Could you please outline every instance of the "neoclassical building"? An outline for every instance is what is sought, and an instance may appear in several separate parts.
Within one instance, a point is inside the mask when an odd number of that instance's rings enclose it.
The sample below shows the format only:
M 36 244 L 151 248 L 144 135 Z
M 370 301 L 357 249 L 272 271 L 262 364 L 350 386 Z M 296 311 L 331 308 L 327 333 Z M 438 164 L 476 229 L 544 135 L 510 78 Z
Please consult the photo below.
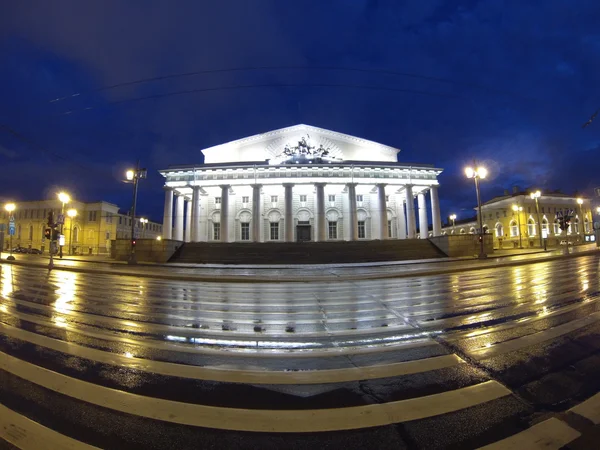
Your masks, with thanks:
M 202 150 L 205 164 L 168 167 L 160 172 L 165 179 L 163 238 L 191 242 L 210 241 L 231 242 L 310 241 L 427 238 L 430 215 L 433 235 L 441 235 L 440 210 L 438 196 L 438 176 L 443 170 L 430 165 L 398 163 L 398 149 L 352 136 L 307 125 L 296 125 L 226 143 Z

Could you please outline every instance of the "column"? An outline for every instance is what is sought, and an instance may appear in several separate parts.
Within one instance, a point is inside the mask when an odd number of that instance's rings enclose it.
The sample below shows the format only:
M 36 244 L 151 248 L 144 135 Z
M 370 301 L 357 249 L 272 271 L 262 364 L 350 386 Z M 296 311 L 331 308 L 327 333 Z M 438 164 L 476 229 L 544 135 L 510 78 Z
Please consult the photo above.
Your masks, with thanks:
M 420 235 L 421 239 L 428 239 L 428 221 L 426 199 L 425 194 L 423 191 L 418 194 L 419 224 Z
M 438 186 L 431 186 L 430 189 L 431 204 L 432 212 L 433 232 L 433 236 L 441 236 L 441 220 L 440 207 L 438 193 Z
M 260 235 L 261 213 L 260 214 L 261 206 L 261 191 L 262 185 L 258 184 L 251 185 L 253 189 L 252 200 L 252 221 L 251 240 L 254 242 L 261 242 Z
M 229 191 L 230 185 L 221 185 L 221 201 L 220 224 L 221 242 L 229 242 Z
M 173 213 L 173 188 L 166 186 L 164 187 L 165 193 L 165 199 L 163 220 L 162 235 L 163 239 L 172 239 L 172 235 Z
M 405 200 L 398 196 L 397 201 L 398 206 L 397 209 L 397 217 L 398 239 L 407 239 L 406 219 L 404 207 Z
M 209 240 L 208 237 L 209 230 L 208 229 L 208 194 L 204 193 L 200 193 L 199 198 L 198 214 L 197 229 L 197 242 L 204 242 Z
M 325 204 L 325 196 L 324 191 L 325 183 L 315 183 L 316 192 L 317 214 L 317 229 L 315 235 L 316 241 L 321 242 L 327 240 L 327 235 L 326 233 L 327 229 L 326 225 Z
M 186 242 L 190 242 L 191 238 L 192 216 L 192 200 L 186 197 L 185 201 L 186 217 L 185 215 L 186 222 L 185 220 L 184 241 Z
M 176 192 L 175 197 L 175 215 L 173 235 L 173 240 L 183 241 L 184 236 L 183 232 L 184 222 L 184 196 Z
M 387 224 L 388 220 L 387 213 L 387 206 L 385 188 L 385 184 L 377 184 L 378 203 L 379 227 L 379 239 L 388 239 L 388 229 Z
M 192 186 L 193 192 L 191 206 L 191 222 L 190 233 L 191 231 L 190 240 L 193 242 L 199 242 L 200 240 L 200 195 L 200 186 Z
M 349 206 L 350 233 L 350 240 L 358 240 L 358 226 L 357 215 L 356 192 L 356 183 L 347 183 L 348 190 Z
M 412 185 L 405 185 L 406 203 L 407 238 L 412 239 L 416 238 L 416 221 L 414 207 L 414 199 L 412 189 Z
M 285 232 L 285 241 L 290 242 L 294 241 L 294 234 L 293 211 L 293 184 L 286 183 L 284 184 L 285 194 L 284 198 L 285 204 L 284 218 Z

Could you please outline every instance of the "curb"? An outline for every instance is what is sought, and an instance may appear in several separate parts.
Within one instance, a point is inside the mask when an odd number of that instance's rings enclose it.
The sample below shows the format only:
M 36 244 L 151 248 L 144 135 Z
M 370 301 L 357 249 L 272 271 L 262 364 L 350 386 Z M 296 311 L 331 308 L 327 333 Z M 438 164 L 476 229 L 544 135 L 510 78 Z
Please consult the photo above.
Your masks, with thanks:
M 294 282 L 299 283 L 316 282 L 370 280 L 394 278 L 406 278 L 441 275 L 471 271 L 520 266 L 531 264 L 593 255 L 598 253 L 598 249 L 564 255 L 556 255 L 530 260 L 502 262 L 434 270 L 414 271 L 395 273 L 387 273 L 363 275 L 357 274 L 340 276 L 333 274 L 326 277 L 310 279 L 299 277 L 279 277 L 275 278 L 267 276 L 257 275 L 242 276 L 238 275 L 219 275 L 215 276 L 197 275 L 183 275 L 175 274 L 138 272 L 129 270 L 121 272 L 114 270 L 97 269 L 81 267 L 56 267 L 49 269 L 46 264 L 18 261 L 1 261 L 8 264 L 27 267 L 33 267 L 52 270 L 63 270 L 80 273 L 92 273 L 102 275 L 132 276 L 137 277 L 179 281 L 202 282 L 260 283 L 269 283 Z

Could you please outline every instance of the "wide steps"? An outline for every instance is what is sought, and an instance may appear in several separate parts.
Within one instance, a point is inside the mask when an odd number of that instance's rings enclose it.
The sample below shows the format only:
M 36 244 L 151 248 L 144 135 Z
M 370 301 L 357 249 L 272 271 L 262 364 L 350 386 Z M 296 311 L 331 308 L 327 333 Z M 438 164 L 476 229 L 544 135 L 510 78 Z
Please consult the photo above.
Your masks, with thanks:
M 181 263 L 246 264 L 307 264 L 330 263 L 373 262 L 422 259 L 431 259 L 445 257 L 444 253 L 427 240 L 413 239 L 405 240 L 317 242 L 292 242 L 244 243 L 240 242 L 232 243 L 214 243 L 204 242 L 184 244 L 169 261 Z

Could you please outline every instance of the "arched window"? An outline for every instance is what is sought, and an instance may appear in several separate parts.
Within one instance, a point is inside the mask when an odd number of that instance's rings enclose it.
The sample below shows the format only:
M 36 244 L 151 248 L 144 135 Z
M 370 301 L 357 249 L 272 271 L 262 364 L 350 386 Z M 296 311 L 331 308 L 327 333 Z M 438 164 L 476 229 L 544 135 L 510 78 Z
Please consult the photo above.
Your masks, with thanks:
M 461 228 L 459 232 L 461 234 L 466 234 L 465 229 L 463 228 Z
M 20 224 L 19 224 L 17 228 L 17 236 L 20 241 L 21 238 L 21 232 L 22 228 Z
M 501 223 L 497 223 L 495 227 L 495 234 L 497 238 L 502 238 L 504 235 L 503 227 Z
M 485 234 L 489 234 L 489 227 L 487 225 L 483 225 L 483 233 Z
M 542 221 L 541 230 L 542 228 L 542 236 L 544 233 L 544 231 L 546 231 L 548 235 L 549 233 L 548 220 L 545 218 L 543 218 Z
M 33 239 L 33 225 L 30 225 L 29 228 L 29 240 L 32 241 Z
M 451 231 L 451 234 L 455 234 L 455 230 L 453 228 Z
M 559 235 L 561 232 L 560 226 L 558 221 L 557 218 L 554 222 L 554 234 Z
M 510 223 L 510 236 L 513 237 L 518 237 L 519 235 L 518 225 L 517 221 L 513 220 Z
M 444 231 L 443 230 L 442 235 L 447 235 L 447 233 L 448 232 Z
M 74 243 L 78 243 L 79 241 L 79 227 L 74 227 L 73 230 L 73 234 L 72 239 Z
M 579 219 L 577 218 L 575 218 L 574 223 L 574 229 L 576 234 L 579 234 Z
M 585 234 L 590 233 L 590 225 L 588 220 L 586 216 L 584 219 L 584 232 L 587 233 Z
M 527 223 L 528 233 L 529 236 L 535 236 L 536 234 L 536 226 L 534 220 L 531 218 L 529 218 Z
M 469 234 L 475 234 L 475 228 L 473 227 L 471 227 L 469 231 Z

